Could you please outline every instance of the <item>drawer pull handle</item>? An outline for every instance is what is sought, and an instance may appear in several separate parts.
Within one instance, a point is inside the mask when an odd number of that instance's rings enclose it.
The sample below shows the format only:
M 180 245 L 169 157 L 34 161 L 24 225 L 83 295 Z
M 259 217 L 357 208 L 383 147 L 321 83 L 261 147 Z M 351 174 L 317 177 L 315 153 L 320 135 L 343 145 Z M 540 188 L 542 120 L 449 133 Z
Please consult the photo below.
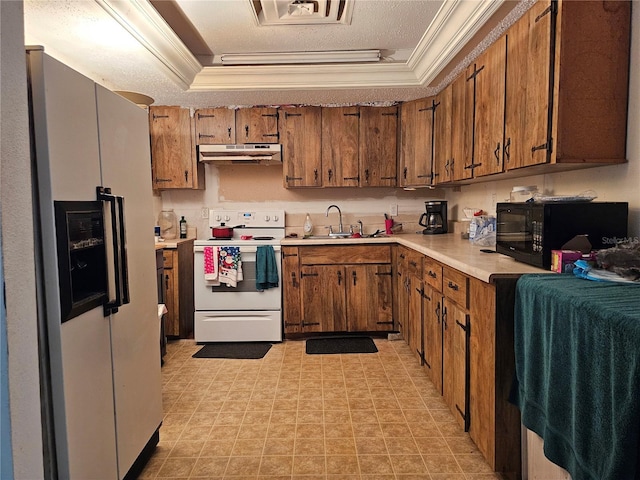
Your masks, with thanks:
M 449 281 L 448 283 L 448 287 L 453 290 L 456 291 L 460 290 L 458 285 L 453 283 L 454 282 Z
M 437 274 L 434 272 L 430 270 L 429 269 L 428 276 L 435 279 L 436 277 L 437 279 Z

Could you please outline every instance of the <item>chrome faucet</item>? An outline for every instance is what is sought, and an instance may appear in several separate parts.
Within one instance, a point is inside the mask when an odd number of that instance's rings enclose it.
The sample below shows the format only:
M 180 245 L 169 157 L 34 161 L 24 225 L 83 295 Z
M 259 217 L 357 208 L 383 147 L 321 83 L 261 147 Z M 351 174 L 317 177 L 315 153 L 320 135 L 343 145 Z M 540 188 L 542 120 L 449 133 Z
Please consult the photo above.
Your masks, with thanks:
M 327 208 L 326 212 L 326 215 L 324 216 L 328 217 L 329 211 L 332 208 L 338 209 L 337 210 L 339 214 L 339 230 L 338 234 L 340 234 L 344 233 L 343 228 L 342 218 L 342 214 L 340 208 L 336 205 L 331 205 Z M 330 229 L 330 235 L 332 232 L 331 227 Z

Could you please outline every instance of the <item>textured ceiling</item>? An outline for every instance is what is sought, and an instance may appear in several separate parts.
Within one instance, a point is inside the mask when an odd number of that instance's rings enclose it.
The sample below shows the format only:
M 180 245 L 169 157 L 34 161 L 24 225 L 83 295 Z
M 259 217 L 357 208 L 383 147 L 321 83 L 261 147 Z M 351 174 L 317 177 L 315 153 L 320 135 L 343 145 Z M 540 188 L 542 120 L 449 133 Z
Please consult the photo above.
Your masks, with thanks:
M 318 83 L 297 82 L 297 87 L 288 87 L 289 82 L 269 83 L 266 74 L 261 88 L 261 69 L 244 70 L 245 75 L 239 78 L 254 77 L 252 87 L 235 86 L 231 77 L 224 86 L 197 91 L 189 81 L 177 81 L 173 66 L 184 60 L 163 62 L 164 56 L 148 42 L 149 32 L 138 32 L 138 25 L 131 18 L 144 17 L 145 25 L 155 25 L 152 34 L 179 53 L 186 52 L 184 64 L 203 72 L 209 69 L 209 79 L 216 78 L 216 72 L 227 73 L 231 67 L 217 67 L 219 54 L 324 50 L 381 49 L 385 58 L 381 63 L 397 65 L 402 74 L 413 73 L 407 66 L 407 58 L 431 35 L 429 45 L 451 45 L 453 40 L 446 38 L 438 42 L 445 35 L 434 27 L 434 16 L 447 17 L 442 13 L 451 5 L 478 5 L 480 0 L 354 0 L 352 24 L 348 25 L 257 26 L 249 0 L 177 0 L 171 3 L 174 13 L 179 12 L 181 26 L 196 27 L 187 35 L 176 28 L 177 23 L 161 7 L 156 11 L 149 0 L 24 0 L 26 43 L 44 45 L 46 52 L 110 89 L 140 92 L 155 99 L 155 104 L 178 105 L 194 107 L 230 105 L 337 104 L 403 101 L 435 94 L 444 81 L 480 52 L 492 38 L 498 35 L 530 6 L 531 1 L 495 1 L 495 13 L 480 26 L 473 24 L 474 36 L 449 48 L 451 59 L 446 66 L 429 69 L 429 65 L 421 67 L 429 72 L 427 81 L 408 82 L 390 81 L 387 86 L 376 83 L 377 73 L 351 78 L 349 85 L 334 89 Z M 204 54 L 194 45 L 199 43 L 214 56 Z M 350 78 L 337 70 L 335 78 Z M 454 38 L 456 32 L 449 26 L 448 36 Z M 424 55 L 428 57 L 430 50 L 424 47 Z M 312 69 L 307 77 L 314 78 Z

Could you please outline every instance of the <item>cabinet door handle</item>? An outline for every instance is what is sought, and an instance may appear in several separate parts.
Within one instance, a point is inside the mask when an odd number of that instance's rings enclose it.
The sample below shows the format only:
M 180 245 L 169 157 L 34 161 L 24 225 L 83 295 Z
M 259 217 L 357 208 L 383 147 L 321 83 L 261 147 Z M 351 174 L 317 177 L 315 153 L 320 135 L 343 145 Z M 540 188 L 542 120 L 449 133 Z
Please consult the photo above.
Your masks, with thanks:
M 295 272 L 292 272 L 291 275 L 292 282 L 292 286 L 295 288 L 299 287 L 298 286 L 296 279 L 296 275 Z
M 403 177 L 405 181 L 407 178 L 407 171 L 408 171 L 407 167 L 404 167 L 403 172 Z
M 341 285 L 342 277 L 342 272 L 340 271 L 337 272 L 338 281 L 338 285 Z
M 495 150 L 494 151 L 494 157 L 495 155 L 497 165 L 501 164 L 500 163 L 499 153 L 500 149 L 500 143 L 497 143 L 497 146 Z
M 318 179 L 318 170 L 316 169 L 314 169 L 314 183 L 317 183 Z
M 165 290 L 167 290 L 168 292 L 169 286 L 169 275 L 165 275 Z
M 504 154 L 507 163 L 510 163 L 510 150 L 511 138 L 509 137 L 505 143 L 504 148 Z
M 440 302 L 437 302 L 437 305 L 435 311 L 437 322 L 439 324 L 440 324 L 441 318 L 441 307 Z
M 328 181 L 331 182 L 333 176 L 333 172 L 332 169 L 329 169 L 328 172 Z
M 249 125 L 245 125 L 245 138 L 247 138 L 248 140 L 249 134 Z
M 228 138 L 231 139 L 231 135 L 232 129 L 233 128 L 229 127 L 227 129 L 228 134 Z
M 446 330 L 448 326 L 447 325 L 447 310 L 446 306 L 443 306 L 442 311 L 442 321 L 444 329 Z
M 354 287 L 356 285 L 356 281 L 357 277 L 356 271 L 352 271 L 352 275 L 353 283 Z
M 458 285 L 453 283 L 454 282 L 449 281 L 448 284 L 448 288 L 453 289 L 451 290 L 457 291 L 459 290 L 459 286 Z
M 365 169 L 365 183 L 369 184 L 369 169 Z
M 187 182 L 189 182 L 188 176 L 189 178 L 189 174 L 188 170 L 185 170 L 184 172 L 185 178 L 185 182 L 189 183 Z

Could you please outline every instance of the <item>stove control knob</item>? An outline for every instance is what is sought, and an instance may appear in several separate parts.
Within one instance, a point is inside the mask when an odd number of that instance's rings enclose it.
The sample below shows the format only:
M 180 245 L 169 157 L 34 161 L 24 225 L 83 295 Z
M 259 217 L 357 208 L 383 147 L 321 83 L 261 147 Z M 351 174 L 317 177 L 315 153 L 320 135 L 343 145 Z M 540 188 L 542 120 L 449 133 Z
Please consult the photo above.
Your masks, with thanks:
M 230 216 L 229 215 L 225 215 L 224 218 L 225 221 L 229 221 L 230 220 Z
M 221 220 L 221 216 L 219 215 L 215 215 L 215 221 L 219 222 Z
M 269 220 L 270 222 L 270 217 L 269 215 L 265 215 L 264 220 L 268 222 Z
M 275 216 L 274 214 L 273 219 L 276 223 L 279 219 L 280 218 L 276 215 Z

